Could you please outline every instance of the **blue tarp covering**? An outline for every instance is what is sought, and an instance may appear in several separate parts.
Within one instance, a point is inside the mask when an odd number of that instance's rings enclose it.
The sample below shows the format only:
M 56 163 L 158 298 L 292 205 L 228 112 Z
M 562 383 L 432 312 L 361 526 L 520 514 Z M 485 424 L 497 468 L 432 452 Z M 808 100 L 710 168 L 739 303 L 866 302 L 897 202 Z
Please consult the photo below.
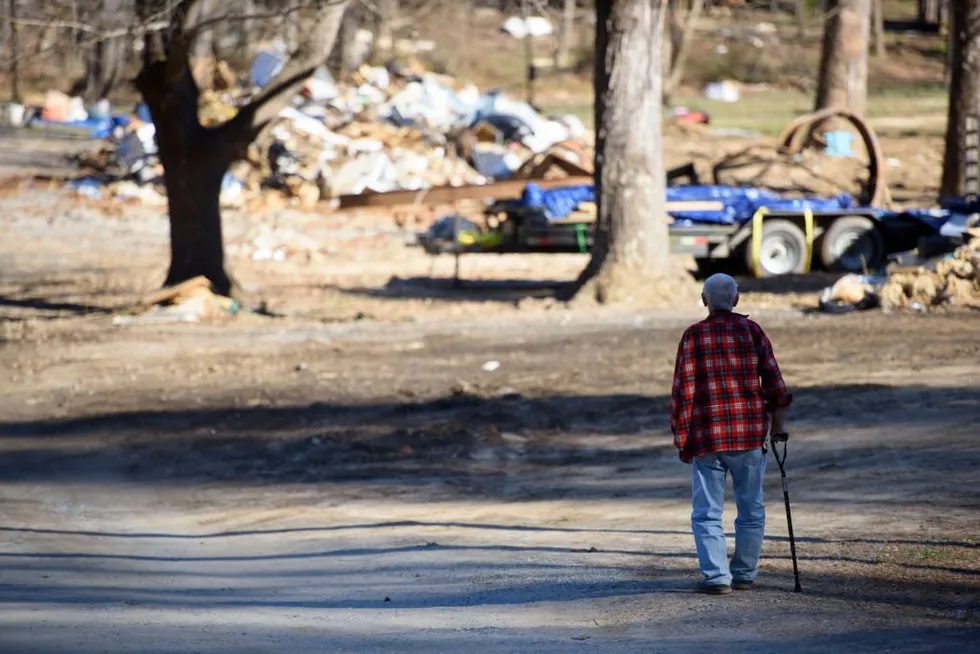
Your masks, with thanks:
M 938 230 L 944 225 L 953 217 L 957 215 L 962 215 L 962 212 L 945 209 L 909 209 L 901 212 L 883 211 L 877 213 L 878 218 L 884 220 L 896 217 L 908 217 L 919 221 L 934 229 Z
M 829 198 L 784 198 L 773 193 L 753 188 L 691 185 L 685 186 L 667 187 L 666 192 L 668 202 L 714 201 L 723 203 L 723 209 L 711 211 L 670 212 L 676 223 L 740 224 L 750 219 L 759 208 L 765 206 L 771 211 L 801 211 L 807 208 L 815 212 L 841 210 L 855 207 L 856 203 L 851 196 L 844 194 Z M 517 204 L 523 207 L 541 207 L 549 220 L 561 219 L 572 212 L 580 203 L 594 201 L 594 186 L 585 185 L 545 190 L 530 182 Z
M 666 198 L 668 202 L 714 201 L 723 203 L 723 209 L 712 211 L 670 212 L 676 226 L 689 226 L 699 224 L 741 224 L 749 220 L 761 206 L 771 211 L 800 212 L 807 208 L 816 213 L 833 212 L 856 208 L 869 209 L 868 207 L 859 207 L 851 196 L 843 194 L 829 198 L 784 198 L 776 194 L 758 189 L 726 186 L 691 185 L 666 188 Z M 569 215 L 581 203 L 595 201 L 593 185 L 584 185 L 546 190 L 529 182 L 520 200 L 514 203 L 521 208 L 541 208 L 548 220 L 557 220 Z M 918 221 L 939 232 L 947 223 L 955 223 L 965 215 L 980 211 L 980 203 L 968 203 L 960 198 L 943 202 L 943 209 L 910 209 L 902 211 L 874 210 L 874 215 L 881 221 L 910 218 Z

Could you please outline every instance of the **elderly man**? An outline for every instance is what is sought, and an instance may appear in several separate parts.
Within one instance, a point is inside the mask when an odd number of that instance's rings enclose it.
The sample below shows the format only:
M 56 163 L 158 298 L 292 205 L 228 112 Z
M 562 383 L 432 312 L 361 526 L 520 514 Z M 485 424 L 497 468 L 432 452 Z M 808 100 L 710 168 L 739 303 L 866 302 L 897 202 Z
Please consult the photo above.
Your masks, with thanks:
M 769 340 L 760 325 L 733 311 L 739 300 L 737 282 L 729 275 L 716 274 L 705 281 L 701 299 L 710 312 L 707 318 L 687 328 L 679 345 L 672 388 L 670 425 L 681 461 L 693 464 L 693 502 L 692 525 L 702 578 L 698 591 L 718 595 L 750 589 L 757 575 L 765 524 L 762 484 L 766 467 L 765 444 L 770 426 L 773 434 L 784 433 L 783 418 L 793 396 L 788 394 Z M 734 554 L 730 561 L 721 520 L 728 472 L 732 475 L 737 511 Z

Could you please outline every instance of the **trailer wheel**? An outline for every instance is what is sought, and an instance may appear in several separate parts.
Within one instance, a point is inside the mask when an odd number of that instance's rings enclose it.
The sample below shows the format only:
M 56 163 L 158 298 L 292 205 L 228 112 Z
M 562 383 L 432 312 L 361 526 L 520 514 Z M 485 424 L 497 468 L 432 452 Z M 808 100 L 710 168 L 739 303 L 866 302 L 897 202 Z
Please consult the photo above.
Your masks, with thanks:
M 878 268 L 886 256 L 883 237 L 873 221 L 861 216 L 843 216 L 833 221 L 821 240 L 820 255 L 821 262 L 827 270 L 854 273 L 859 273 L 863 270 L 862 259 L 869 269 Z
M 789 274 L 800 274 L 805 273 L 807 244 L 803 230 L 791 221 L 780 219 L 763 221 L 762 239 L 760 251 L 760 265 L 762 277 L 768 277 Z M 753 271 L 751 240 L 745 249 L 745 260 L 749 271 Z

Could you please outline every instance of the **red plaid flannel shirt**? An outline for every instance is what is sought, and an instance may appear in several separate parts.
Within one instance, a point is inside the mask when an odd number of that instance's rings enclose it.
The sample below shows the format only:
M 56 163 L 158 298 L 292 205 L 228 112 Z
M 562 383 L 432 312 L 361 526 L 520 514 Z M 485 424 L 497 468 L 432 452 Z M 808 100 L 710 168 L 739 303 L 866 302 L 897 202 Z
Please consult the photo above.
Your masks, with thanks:
M 788 407 L 793 397 L 788 394 L 769 340 L 761 327 L 746 316 L 730 312 L 716 312 L 686 330 L 679 345 L 676 359 L 670 406 L 670 424 L 676 446 L 685 462 L 689 462 L 695 457 L 718 451 L 744 451 L 763 447 L 769 426 L 767 413 L 778 407 Z

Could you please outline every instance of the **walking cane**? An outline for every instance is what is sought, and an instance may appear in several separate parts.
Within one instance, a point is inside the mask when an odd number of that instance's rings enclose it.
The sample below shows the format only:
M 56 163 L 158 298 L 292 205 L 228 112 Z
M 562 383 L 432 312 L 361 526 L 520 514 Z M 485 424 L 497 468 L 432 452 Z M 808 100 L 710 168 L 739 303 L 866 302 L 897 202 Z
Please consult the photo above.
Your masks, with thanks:
M 786 511 L 791 552 L 795 582 L 794 592 L 802 592 L 800 581 L 792 520 L 787 478 L 784 466 L 786 460 L 787 444 L 789 436 L 787 433 L 777 433 L 770 436 L 773 453 L 780 470 Z M 778 453 L 777 443 L 783 443 L 783 451 L 782 456 Z

